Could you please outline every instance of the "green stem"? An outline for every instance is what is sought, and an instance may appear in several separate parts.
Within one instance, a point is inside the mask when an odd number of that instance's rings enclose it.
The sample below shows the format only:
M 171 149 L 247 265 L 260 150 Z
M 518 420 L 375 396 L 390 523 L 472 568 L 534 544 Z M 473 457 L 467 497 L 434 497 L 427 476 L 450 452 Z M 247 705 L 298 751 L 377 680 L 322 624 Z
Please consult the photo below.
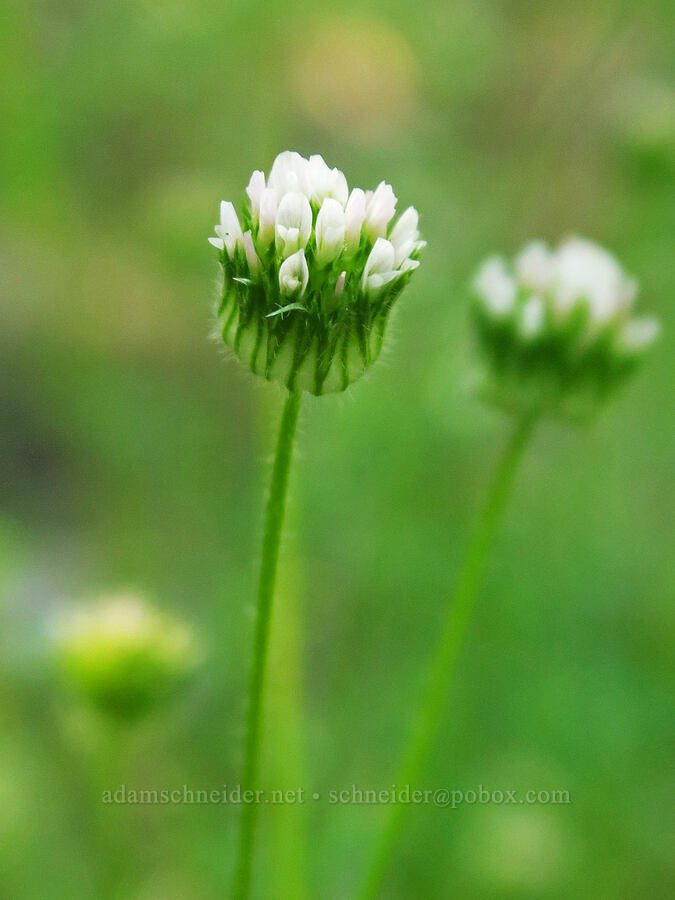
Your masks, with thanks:
M 445 624 L 430 667 L 426 690 L 419 716 L 401 766 L 396 784 L 402 787 L 409 785 L 414 789 L 426 764 L 441 721 L 458 651 L 466 632 L 490 549 L 514 482 L 517 470 L 534 427 L 535 418 L 526 418 L 517 423 L 498 466 L 484 506 L 473 531 L 447 613 Z M 387 807 L 387 817 L 377 846 L 375 855 L 360 896 L 364 900 L 376 898 L 403 826 L 407 805 L 394 804 Z
M 242 790 L 257 791 L 260 763 L 262 711 L 272 604 L 275 589 L 279 549 L 286 503 L 289 472 L 300 404 L 300 392 L 290 391 L 282 415 L 266 513 L 258 591 L 253 658 L 249 687 L 249 700 Z M 233 892 L 234 900 L 246 900 L 250 894 L 252 865 L 258 805 L 255 801 L 242 803 L 238 853 Z

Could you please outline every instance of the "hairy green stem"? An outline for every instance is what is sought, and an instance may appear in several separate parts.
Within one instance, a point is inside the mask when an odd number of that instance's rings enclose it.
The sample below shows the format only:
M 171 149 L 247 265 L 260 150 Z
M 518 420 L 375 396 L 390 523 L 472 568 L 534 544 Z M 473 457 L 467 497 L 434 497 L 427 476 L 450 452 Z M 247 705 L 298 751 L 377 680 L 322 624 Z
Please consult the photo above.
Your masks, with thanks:
M 249 687 L 249 700 L 242 790 L 257 791 L 260 765 L 263 699 L 269 640 L 271 609 L 275 589 L 280 542 L 286 504 L 290 464 L 300 405 L 300 392 L 290 391 L 282 415 L 266 513 L 258 591 L 253 658 Z M 255 802 L 242 803 L 238 853 L 233 892 L 233 900 L 245 900 L 250 896 L 252 867 L 258 806 Z
M 400 786 L 410 785 L 414 788 L 426 764 L 441 721 L 458 651 L 466 632 L 490 549 L 514 482 L 517 471 L 535 423 L 534 417 L 517 422 L 498 466 L 483 509 L 478 519 L 466 551 L 456 586 L 448 608 L 445 624 L 431 663 L 425 694 L 418 719 L 412 733 L 396 782 Z M 364 900 L 376 899 L 403 826 L 407 805 L 393 804 L 387 808 L 387 816 L 360 897 Z

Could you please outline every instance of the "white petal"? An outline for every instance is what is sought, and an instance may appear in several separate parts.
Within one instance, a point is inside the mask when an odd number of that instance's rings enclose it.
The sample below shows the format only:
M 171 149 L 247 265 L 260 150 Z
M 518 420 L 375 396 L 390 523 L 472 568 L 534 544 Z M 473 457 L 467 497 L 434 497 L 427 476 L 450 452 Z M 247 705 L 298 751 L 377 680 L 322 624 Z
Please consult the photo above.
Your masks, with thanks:
M 407 259 L 400 265 L 400 272 L 403 273 L 415 270 L 420 264 L 419 260 Z
M 411 206 L 402 213 L 392 230 L 389 239 L 396 246 L 409 240 L 416 240 L 418 236 L 418 228 L 419 216 L 416 209 Z
M 389 241 L 383 238 L 377 238 L 366 262 L 362 279 L 362 286 L 364 290 L 375 290 L 387 282 L 382 279 L 386 276 L 388 281 L 392 279 L 388 277 L 394 272 L 393 277 L 401 273 L 395 272 L 395 249 Z
M 274 188 L 267 188 L 261 193 L 259 216 L 259 224 L 257 238 L 259 246 L 267 247 L 274 238 L 276 221 L 277 207 L 277 195 Z
M 350 194 L 345 207 L 345 242 L 349 250 L 352 251 L 356 249 L 360 243 L 362 226 L 366 215 L 366 194 L 361 188 L 354 188 Z
M 416 243 L 413 239 L 409 239 L 401 244 L 394 244 L 396 252 L 395 262 L 397 266 L 400 266 L 411 254 L 416 248 Z
M 245 232 L 243 239 L 243 244 L 250 272 L 255 274 L 260 268 L 260 261 L 255 250 L 251 231 L 249 230 Z
M 252 217 L 254 224 L 258 224 L 259 219 L 260 205 L 262 194 L 266 187 L 264 173 L 256 169 L 252 174 L 246 190 L 250 200 Z
M 376 293 L 384 286 L 397 278 L 402 274 L 400 270 L 393 270 L 388 272 L 371 274 L 368 279 L 367 289 L 370 294 Z
M 379 237 L 376 241 L 369 255 L 364 272 L 380 272 L 389 270 L 393 268 L 395 259 L 395 249 L 389 240 Z
M 224 240 L 221 238 L 217 238 L 209 237 L 208 242 L 221 251 L 224 249 Z

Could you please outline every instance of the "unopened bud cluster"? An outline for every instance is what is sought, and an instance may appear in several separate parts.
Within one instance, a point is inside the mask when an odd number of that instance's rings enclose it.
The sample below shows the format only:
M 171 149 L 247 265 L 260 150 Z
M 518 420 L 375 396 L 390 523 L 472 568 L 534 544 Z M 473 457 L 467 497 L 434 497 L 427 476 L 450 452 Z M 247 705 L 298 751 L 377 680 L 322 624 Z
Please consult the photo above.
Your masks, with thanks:
M 529 243 L 511 262 L 496 256 L 483 263 L 474 282 L 474 323 L 485 363 L 481 388 L 490 400 L 519 414 L 561 414 L 576 418 L 587 418 L 631 374 L 660 331 L 655 318 L 634 316 L 632 307 L 637 287 L 610 253 L 584 239 L 569 238 L 552 251 L 542 242 Z
M 343 172 L 329 167 L 319 154 L 306 159 L 288 150 L 277 157 L 267 178 L 261 170 L 253 172 L 247 190 L 248 198 L 241 221 L 232 203 L 221 202 L 221 220 L 210 242 L 219 250 L 224 280 L 218 306 L 218 327 L 224 341 L 253 372 L 294 389 L 319 394 L 340 391 L 359 378 L 380 355 L 391 308 L 416 267 L 424 242 L 419 239 L 417 210 L 410 206 L 392 227 L 397 200 L 390 185 L 383 182 L 373 191 L 350 190 Z
M 96 603 L 67 610 L 53 623 L 52 638 L 55 661 L 62 678 L 69 688 L 103 712 L 121 717 L 134 718 L 146 712 L 176 691 L 194 671 L 201 659 L 199 644 L 191 628 L 148 605 L 137 595 L 125 594 L 103 598 Z

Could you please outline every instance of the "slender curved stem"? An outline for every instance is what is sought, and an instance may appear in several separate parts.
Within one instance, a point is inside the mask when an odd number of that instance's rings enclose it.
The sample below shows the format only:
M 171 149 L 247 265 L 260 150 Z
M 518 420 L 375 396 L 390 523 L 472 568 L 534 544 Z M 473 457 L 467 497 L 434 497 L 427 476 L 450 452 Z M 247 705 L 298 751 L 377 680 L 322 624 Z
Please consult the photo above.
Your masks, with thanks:
M 441 721 L 458 651 L 466 632 L 490 549 L 514 482 L 517 470 L 535 423 L 534 418 L 526 418 L 517 423 L 498 466 L 483 509 L 474 528 L 447 613 L 445 624 L 431 663 L 424 700 L 401 766 L 396 784 L 402 787 L 408 785 L 415 786 L 426 764 Z M 387 817 L 376 848 L 376 852 L 360 895 L 363 900 L 376 898 L 403 826 L 407 805 L 394 804 L 387 807 Z
M 300 392 L 291 391 L 288 395 L 281 420 L 266 512 L 258 590 L 253 659 L 249 685 L 249 700 L 242 790 L 255 791 L 258 787 L 260 760 L 264 687 L 268 652 L 271 609 L 275 589 L 279 549 L 286 503 L 290 464 L 300 405 Z M 258 804 L 254 802 L 242 802 L 238 853 L 233 892 L 234 900 L 246 900 L 250 895 L 252 867 Z

